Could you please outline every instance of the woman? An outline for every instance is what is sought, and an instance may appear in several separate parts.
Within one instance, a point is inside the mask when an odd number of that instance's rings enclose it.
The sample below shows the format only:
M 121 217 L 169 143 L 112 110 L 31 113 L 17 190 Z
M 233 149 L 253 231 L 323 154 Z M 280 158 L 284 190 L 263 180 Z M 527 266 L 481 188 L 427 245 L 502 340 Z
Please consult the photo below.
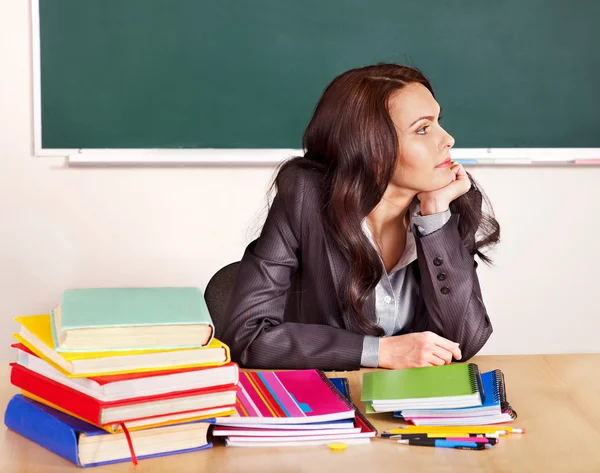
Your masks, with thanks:
M 361 366 L 395 368 L 442 365 L 474 356 L 493 332 L 480 292 L 474 256 L 490 261 L 480 250 L 499 240 L 499 227 L 495 219 L 482 213 L 483 194 L 464 169 L 449 156 L 455 140 L 439 125 L 440 109 L 429 81 L 416 69 L 393 64 L 380 64 L 347 71 L 335 79 L 325 90 L 303 137 L 304 156 L 292 159 L 282 166 L 275 181 L 277 192 L 259 238 L 249 244 L 241 261 L 226 315 L 226 326 L 222 338 L 231 347 L 233 360 L 247 367 L 278 369 L 356 369 Z

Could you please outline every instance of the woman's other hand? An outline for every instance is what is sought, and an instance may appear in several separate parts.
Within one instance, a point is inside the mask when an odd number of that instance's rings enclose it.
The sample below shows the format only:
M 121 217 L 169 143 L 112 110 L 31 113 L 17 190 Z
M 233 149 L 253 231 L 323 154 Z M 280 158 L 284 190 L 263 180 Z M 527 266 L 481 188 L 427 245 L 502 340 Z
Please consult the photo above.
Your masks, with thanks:
M 452 341 L 446 339 L 432 332 L 420 332 L 396 336 L 381 338 L 379 350 L 379 367 L 393 369 L 434 366 L 449 364 L 453 359 L 460 360 L 462 355 L 458 344 Z

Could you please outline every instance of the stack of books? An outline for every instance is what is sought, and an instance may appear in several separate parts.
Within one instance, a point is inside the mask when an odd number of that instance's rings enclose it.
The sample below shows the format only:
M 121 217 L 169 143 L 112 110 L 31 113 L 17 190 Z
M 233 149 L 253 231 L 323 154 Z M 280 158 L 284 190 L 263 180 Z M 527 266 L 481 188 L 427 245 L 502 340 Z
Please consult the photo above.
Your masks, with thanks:
M 506 395 L 506 384 L 501 370 L 491 371 L 481 374 L 477 364 L 469 363 L 434 367 L 372 372 L 364 375 L 363 382 L 362 400 L 366 402 L 368 413 L 394 412 L 394 415 L 412 424 L 420 426 L 437 426 L 482 425 L 512 422 L 518 416 L 508 402 Z
M 492 447 L 499 442 L 498 436 L 511 432 L 521 433 L 522 429 L 513 429 L 501 424 L 511 422 L 518 416 L 506 398 L 506 386 L 501 369 L 480 374 L 479 367 L 473 363 L 372 372 L 364 374 L 361 399 L 365 402 L 367 413 L 378 413 L 393 412 L 395 417 L 403 419 L 408 425 L 382 433 L 383 437 L 392 438 L 409 445 L 438 446 L 479 450 Z
M 506 397 L 504 376 L 501 370 L 497 370 L 481 373 L 482 396 L 480 405 L 459 408 L 425 409 L 406 409 L 394 412 L 395 417 L 400 417 L 414 425 L 423 426 L 440 426 L 487 425 L 511 422 L 517 418 L 517 413 L 511 406 Z
M 216 418 L 235 414 L 240 369 L 230 359 L 229 347 L 213 337 L 214 328 L 201 291 L 195 288 L 119 288 L 115 289 L 80 289 L 65 291 L 59 306 L 49 314 L 19 317 L 20 332 L 15 334 L 17 361 L 11 364 L 11 383 L 23 391 L 8 403 L 4 422 L 9 428 L 80 466 L 88 466 L 172 454 L 212 447 L 207 437 L 209 423 Z
M 240 377 L 240 390 L 237 397 L 236 412 L 233 416 L 215 419 L 214 436 L 223 436 L 228 447 L 258 447 L 357 444 L 369 443 L 371 438 L 377 434 L 375 429 L 350 400 L 347 382 L 338 383 L 338 387 L 319 370 L 297 370 L 293 371 L 271 371 L 243 372 Z

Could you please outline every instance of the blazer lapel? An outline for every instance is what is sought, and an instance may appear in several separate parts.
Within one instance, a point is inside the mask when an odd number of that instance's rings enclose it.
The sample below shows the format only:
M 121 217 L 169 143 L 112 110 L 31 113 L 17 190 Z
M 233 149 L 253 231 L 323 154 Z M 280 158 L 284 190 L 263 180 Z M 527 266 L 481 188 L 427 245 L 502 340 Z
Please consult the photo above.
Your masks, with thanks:
M 341 252 L 330 235 L 325 230 L 324 236 L 326 247 L 326 251 L 335 289 L 338 304 L 346 329 L 353 331 L 357 331 L 348 314 L 343 308 L 342 302 L 342 282 L 343 276 L 348 273 L 348 266 Z M 375 308 L 375 292 L 368 297 L 364 307 L 364 313 L 376 321 Z

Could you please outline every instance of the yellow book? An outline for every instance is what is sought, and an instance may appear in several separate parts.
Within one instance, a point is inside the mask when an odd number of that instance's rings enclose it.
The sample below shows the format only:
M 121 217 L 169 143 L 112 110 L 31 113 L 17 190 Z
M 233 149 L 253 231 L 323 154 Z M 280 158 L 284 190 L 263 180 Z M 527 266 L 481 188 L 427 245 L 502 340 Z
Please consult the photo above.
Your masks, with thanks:
M 89 377 L 139 372 L 146 372 L 195 367 L 219 366 L 231 362 L 229 346 L 214 338 L 206 347 L 198 348 L 120 351 L 90 352 L 56 352 L 53 344 L 50 314 L 41 315 L 23 316 L 14 319 L 21 325 L 20 333 L 13 335 L 15 339 L 24 345 L 38 356 L 46 361 L 69 377 Z
M 195 421 L 217 417 L 229 416 L 237 412 L 228 408 L 215 408 L 197 412 L 203 415 L 194 415 L 194 412 L 166 415 L 152 418 L 126 422 L 126 426 L 129 431 L 140 430 Z M 39 397 L 25 390 L 21 390 L 22 394 L 26 397 L 83 421 L 89 424 L 89 421 Z M 113 424 L 99 425 L 93 424 L 110 433 L 119 433 L 123 431 L 121 424 Z

